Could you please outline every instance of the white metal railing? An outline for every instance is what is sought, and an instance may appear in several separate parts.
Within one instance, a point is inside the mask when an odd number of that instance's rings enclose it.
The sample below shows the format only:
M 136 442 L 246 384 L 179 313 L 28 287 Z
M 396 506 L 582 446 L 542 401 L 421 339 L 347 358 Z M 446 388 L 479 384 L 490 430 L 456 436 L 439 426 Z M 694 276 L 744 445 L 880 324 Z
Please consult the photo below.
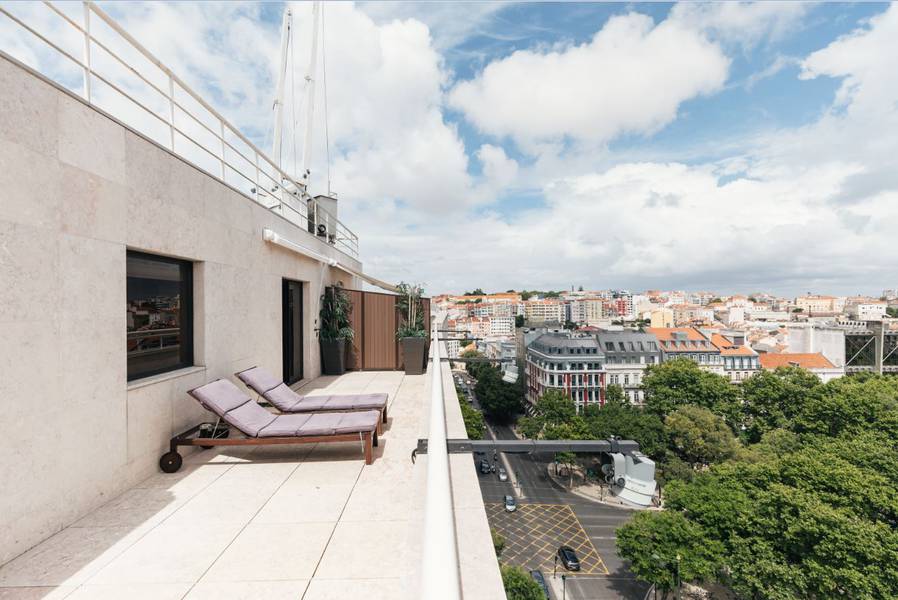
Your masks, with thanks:
M 437 317 L 432 328 L 431 348 L 432 352 L 431 373 L 431 396 L 427 456 L 427 473 L 423 536 L 421 598 L 455 600 L 460 599 L 459 563 L 448 455 L 445 404 L 443 386 L 441 351 L 442 342 L 438 340 L 440 325 L 446 316 L 443 314 Z
M 81 23 L 48 0 L 42 3 L 70 29 L 52 39 L 14 12 L 15 5 L 0 6 L 0 14 L 81 70 L 82 89 L 73 89 L 71 82 L 57 81 L 92 104 L 144 134 L 210 175 L 237 189 L 260 204 L 284 217 L 348 255 L 358 258 L 358 237 L 334 216 L 307 194 L 304 185 L 295 181 L 250 140 L 92 1 L 82 2 Z M 74 32 L 82 38 L 81 58 L 64 48 L 63 38 Z M 90 28 L 92 24 L 108 27 L 109 38 L 103 40 Z M 63 75 L 52 76 L 39 62 L 29 65 L 51 79 L 62 79 Z M 115 93 L 131 103 L 124 106 L 114 101 Z M 149 115 L 151 120 L 135 118 L 134 106 L 138 115 Z M 124 51 L 116 51 L 112 46 L 125 43 Z M 130 79 L 115 75 L 117 69 Z M 135 87 L 135 82 L 141 87 L 142 96 Z

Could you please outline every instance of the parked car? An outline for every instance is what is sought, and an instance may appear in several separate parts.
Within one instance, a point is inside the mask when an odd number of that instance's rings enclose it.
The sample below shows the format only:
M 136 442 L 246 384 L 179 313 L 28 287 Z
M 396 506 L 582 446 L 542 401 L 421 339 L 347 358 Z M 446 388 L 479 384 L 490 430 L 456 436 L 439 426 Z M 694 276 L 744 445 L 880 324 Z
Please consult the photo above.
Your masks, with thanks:
M 507 512 L 512 512 L 516 511 L 516 502 L 513 496 L 509 495 L 504 495 L 504 507 Z
M 504 468 L 500 467 L 498 470 L 498 477 L 501 482 L 505 482 L 508 480 L 508 476 L 506 471 Z
M 550 600 L 550 595 L 545 578 L 540 570 L 530 570 L 529 573 L 532 579 L 538 583 L 542 590 L 546 600 Z
M 580 571 L 580 564 L 579 559 L 574 549 L 566 545 L 559 546 L 557 553 L 558 557 L 563 566 L 568 570 L 573 571 Z
M 491 466 L 490 464 L 487 460 L 483 459 L 480 463 L 480 469 L 481 473 L 485 474 L 489 474 L 491 471 Z

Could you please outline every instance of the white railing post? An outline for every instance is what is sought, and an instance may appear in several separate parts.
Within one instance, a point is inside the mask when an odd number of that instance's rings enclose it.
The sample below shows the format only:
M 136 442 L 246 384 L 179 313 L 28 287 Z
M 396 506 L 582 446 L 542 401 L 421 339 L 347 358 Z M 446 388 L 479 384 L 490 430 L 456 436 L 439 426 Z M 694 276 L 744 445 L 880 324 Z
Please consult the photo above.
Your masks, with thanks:
M 83 56 L 84 66 L 83 70 L 84 74 L 84 92 L 85 98 L 90 105 L 91 101 L 91 70 L 90 47 L 90 6 L 85 0 L 83 3 L 84 29 L 84 41 Z
M 226 166 L 225 155 L 226 150 L 225 135 L 225 125 L 223 120 L 220 120 L 221 153 L 221 175 L 222 181 L 226 181 L 225 164 Z
M 171 73 L 168 74 L 169 90 L 169 100 L 170 108 L 169 117 L 171 150 L 175 152 L 175 113 L 174 90 L 174 79 Z
M 438 325 L 441 320 L 439 316 L 432 328 L 431 398 L 427 455 L 427 473 L 424 518 L 421 594 L 419 598 L 456 600 L 461 598 L 458 555 L 447 445 L 446 419 Z

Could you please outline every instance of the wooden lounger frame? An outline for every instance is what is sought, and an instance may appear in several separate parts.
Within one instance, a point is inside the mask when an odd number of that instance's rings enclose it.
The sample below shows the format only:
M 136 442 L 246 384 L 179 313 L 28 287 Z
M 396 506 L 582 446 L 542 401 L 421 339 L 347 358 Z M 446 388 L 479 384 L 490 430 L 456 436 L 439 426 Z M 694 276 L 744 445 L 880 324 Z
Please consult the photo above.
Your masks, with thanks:
M 380 423 L 375 431 L 324 436 L 282 437 L 253 438 L 249 437 L 240 437 L 236 438 L 224 437 L 205 438 L 198 435 L 201 426 L 197 425 L 170 439 L 170 454 L 180 456 L 176 450 L 181 446 L 197 446 L 206 448 L 216 446 L 256 446 L 340 442 L 347 442 L 362 441 L 365 465 L 371 465 L 373 461 L 373 447 L 378 446 L 378 432 Z M 235 429 L 229 426 L 229 430 Z

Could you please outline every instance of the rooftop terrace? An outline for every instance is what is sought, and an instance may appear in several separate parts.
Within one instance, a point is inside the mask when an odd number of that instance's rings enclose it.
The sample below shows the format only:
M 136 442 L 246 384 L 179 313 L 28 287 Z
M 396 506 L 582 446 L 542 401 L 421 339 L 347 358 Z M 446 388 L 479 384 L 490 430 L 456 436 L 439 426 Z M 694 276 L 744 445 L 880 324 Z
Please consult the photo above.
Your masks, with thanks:
M 371 466 L 364 465 L 358 444 L 342 443 L 271 447 L 227 447 L 188 454 L 179 473 L 153 475 L 0 568 L 0 599 L 47 598 L 150 598 L 157 600 L 188 598 L 268 598 L 339 599 L 363 597 L 374 599 L 418 598 L 427 456 L 412 462 L 409 456 L 419 437 L 427 437 L 430 374 L 409 377 L 400 372 L 353 372 L 340 377 L 320 377 L 301 387 L 303 393 L 388 393 L 390 417 Z M 479 489 L 469 456 L 450 456 L 462 589 L 465 598 L 504 598 Z M 447 407 L 447 431 L 451 437 L 465 437 L 457 403 Z M 444 365 L 440 380 L 446 390 L 452 390 L 451 376 Z

